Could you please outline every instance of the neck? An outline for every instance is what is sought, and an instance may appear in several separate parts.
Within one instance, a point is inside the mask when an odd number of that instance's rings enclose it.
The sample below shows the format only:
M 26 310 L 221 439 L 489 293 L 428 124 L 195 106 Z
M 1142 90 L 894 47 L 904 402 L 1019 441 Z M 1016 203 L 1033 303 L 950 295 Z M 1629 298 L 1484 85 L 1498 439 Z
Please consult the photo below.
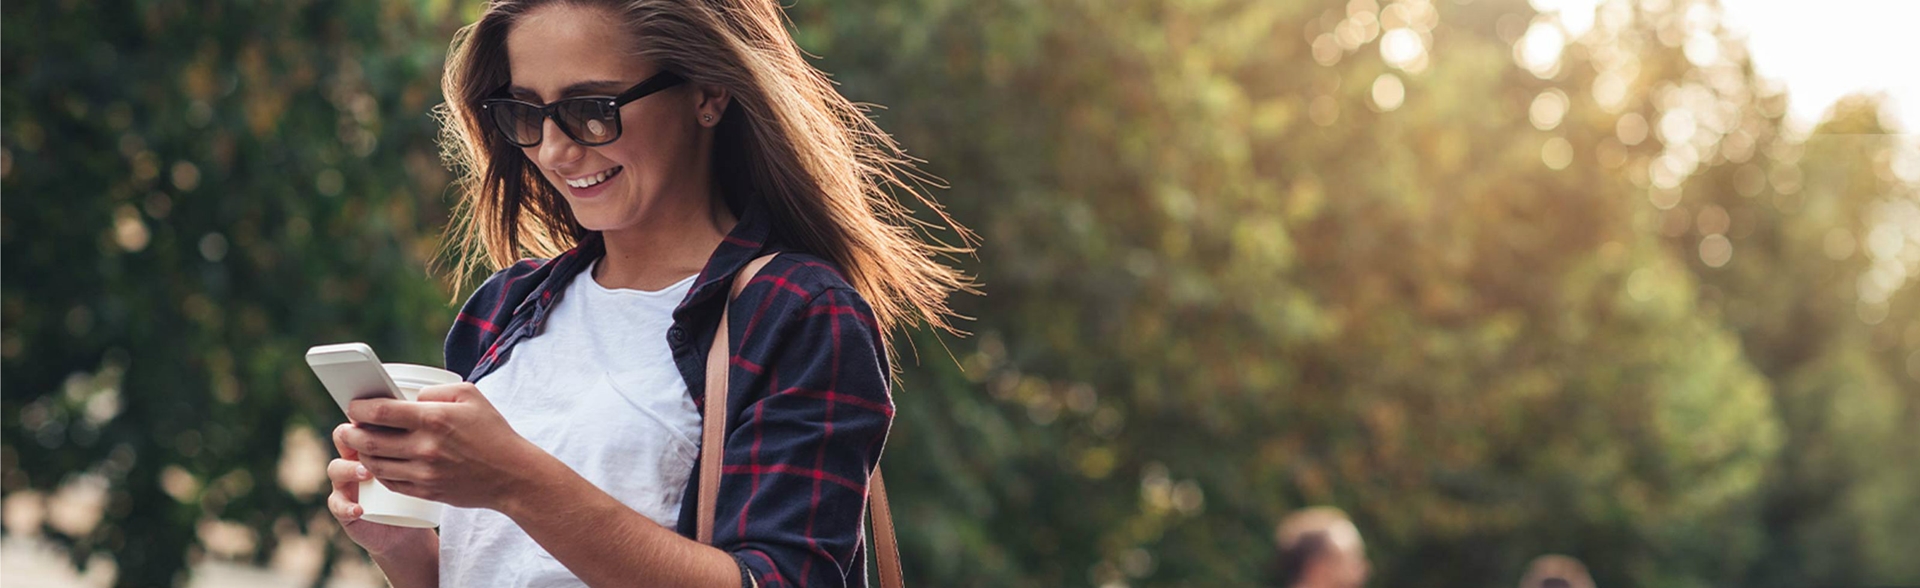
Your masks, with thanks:
M 606 253 L 602 261 L 596 265 L 593 278 L 604 287 L 649 290 L 660 290 L 702 270 L 712 253 L 737 221 L 729 209 L 708 189 L 683 191 L 681 196 L 663 198 L 658 208 L 643 216 L 643 220 L 633 226 L 602 232 Z

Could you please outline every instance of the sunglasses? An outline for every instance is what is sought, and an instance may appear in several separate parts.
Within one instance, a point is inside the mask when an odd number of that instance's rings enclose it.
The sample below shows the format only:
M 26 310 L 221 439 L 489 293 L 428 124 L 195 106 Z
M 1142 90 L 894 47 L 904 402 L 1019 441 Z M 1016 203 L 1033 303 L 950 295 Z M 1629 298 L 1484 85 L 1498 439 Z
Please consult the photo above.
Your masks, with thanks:
M 544 121 L 551 118 L 563 133 L 582 146 L 597 146 L 609 144 L 621 138 L 622 127 L 619 111 L 622 106 L 663 90 L 676 86 L 687 80 L 671 72 L 661 72 L 635 85 L 616 96 L 586 96 L 562 99 L 543 106 L 509 98 L 495 98 L 482 101 L 481 107 L 504 138 L 512 144 L 525 148 L 537 146 L 542 142 Z

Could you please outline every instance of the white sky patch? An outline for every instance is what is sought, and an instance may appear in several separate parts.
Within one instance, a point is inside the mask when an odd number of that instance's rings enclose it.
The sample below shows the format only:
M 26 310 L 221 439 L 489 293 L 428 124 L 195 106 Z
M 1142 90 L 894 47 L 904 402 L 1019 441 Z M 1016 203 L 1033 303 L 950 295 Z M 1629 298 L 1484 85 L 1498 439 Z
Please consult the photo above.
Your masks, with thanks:
M 1818 3 L 1787 0 L 1721 0 L 1728 28 L 1746 33 L 1750 56 L 1759 75 L 1785 83 L 1789 93 L 1789 115 L 1803 128 L 1810 128 L 1839 98 L 1857 92 L 1886 92 L 1891 116 L 1887 117 L 1904 133 L 1920 132 L 1920 0 L 1822 0 Z

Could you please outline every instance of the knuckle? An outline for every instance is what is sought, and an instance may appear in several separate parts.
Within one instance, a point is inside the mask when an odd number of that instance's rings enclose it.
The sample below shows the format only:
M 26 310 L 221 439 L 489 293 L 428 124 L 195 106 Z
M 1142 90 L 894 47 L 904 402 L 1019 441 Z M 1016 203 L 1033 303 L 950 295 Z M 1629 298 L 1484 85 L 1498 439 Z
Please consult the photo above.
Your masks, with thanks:
M 449 417 L 444 411 L 435 410 L 431 411 L 426 411 L 421 414 L 421 423 L 425 429 L 433 431 L 444 431 L 450 429 Z

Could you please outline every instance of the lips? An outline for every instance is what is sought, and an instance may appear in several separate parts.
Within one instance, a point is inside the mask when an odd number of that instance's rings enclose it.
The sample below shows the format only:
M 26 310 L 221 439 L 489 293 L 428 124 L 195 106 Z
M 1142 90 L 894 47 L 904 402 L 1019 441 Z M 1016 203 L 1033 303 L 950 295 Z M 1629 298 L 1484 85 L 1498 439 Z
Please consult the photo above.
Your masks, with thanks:
M 577 189 L 585 189 L 594 187 L 620 174 L 624 168 L 623 166 L 617 166 L 590 176 L 572 179 L 565 179 L 564 182 L 570 187 Z

